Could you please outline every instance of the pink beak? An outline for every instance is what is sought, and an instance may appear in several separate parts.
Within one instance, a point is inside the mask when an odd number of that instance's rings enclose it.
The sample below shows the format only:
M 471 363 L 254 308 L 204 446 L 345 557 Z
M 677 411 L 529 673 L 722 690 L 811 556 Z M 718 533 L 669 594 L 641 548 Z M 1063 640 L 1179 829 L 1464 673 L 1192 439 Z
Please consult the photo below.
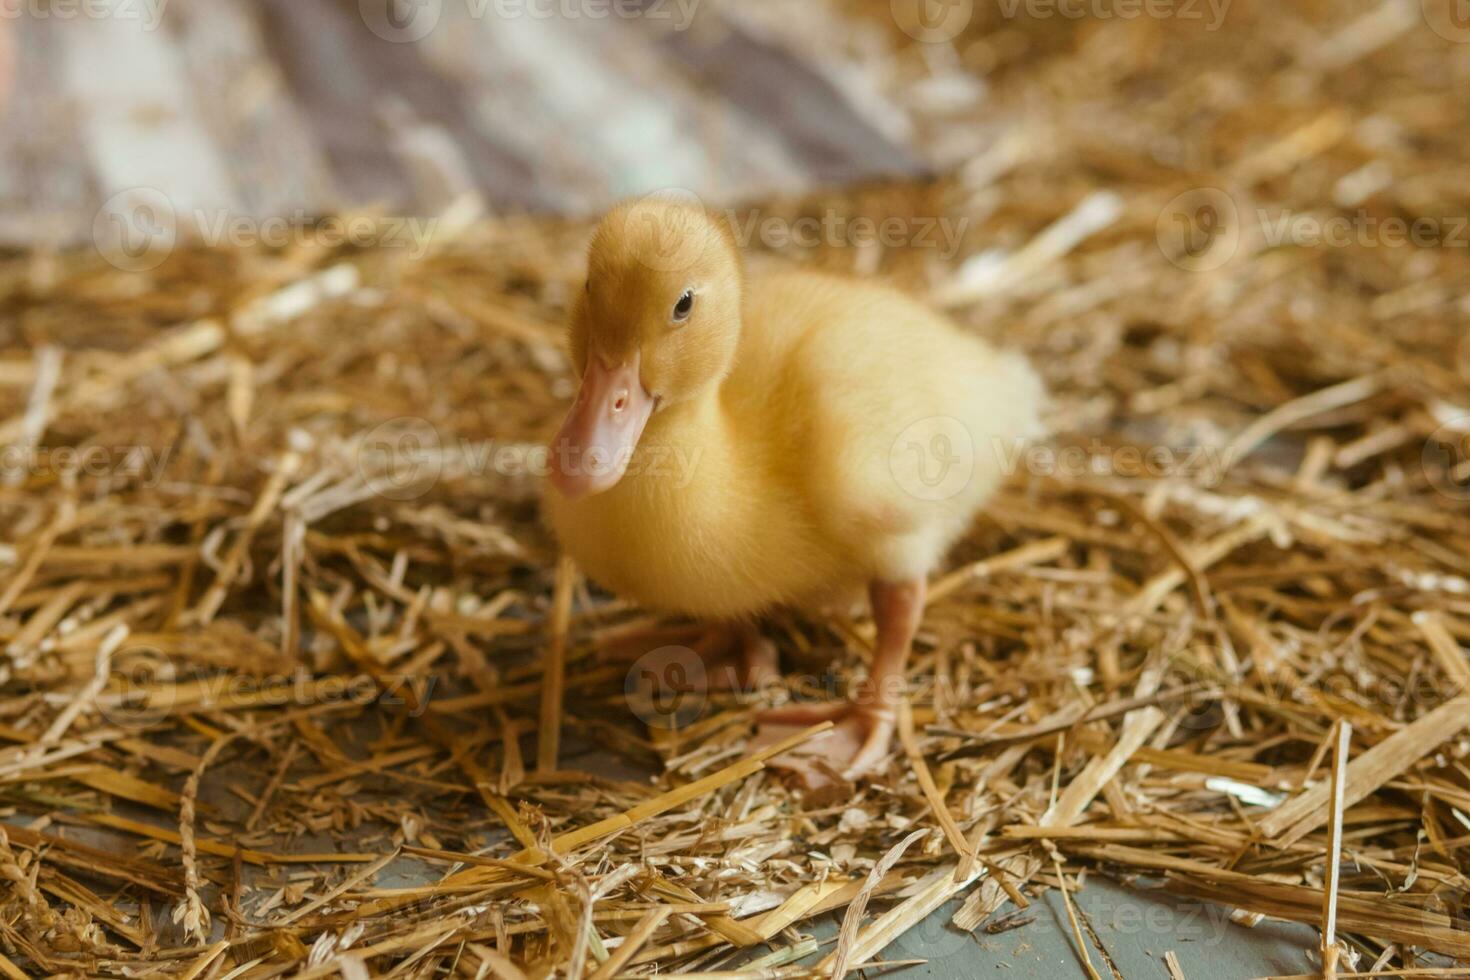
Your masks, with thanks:
M 589 356 L 576 400 L 550 448 L 550 477 L 554 486 L 570 500 L 609 490 L 619 482 L 626 472 L 635 449 L 654 408 L 654 398 L 643 388 L 639 371 L 640 356 L 635 354 L 631 360 L 610 368 L 595 356 Z

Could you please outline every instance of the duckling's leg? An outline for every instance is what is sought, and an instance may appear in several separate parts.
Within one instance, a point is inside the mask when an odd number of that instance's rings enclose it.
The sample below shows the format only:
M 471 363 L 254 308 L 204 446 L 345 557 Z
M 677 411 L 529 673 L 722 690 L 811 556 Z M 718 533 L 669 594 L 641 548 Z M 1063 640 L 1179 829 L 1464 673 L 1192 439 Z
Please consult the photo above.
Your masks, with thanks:
M 646 657 L 654 661 L 643 665 L 659 671 L 664 663 L 685 659 L 690 651 L 703 663 L 706 687 L 713 691 L 755 691 L 779 679 L 778 656 L 774 644 L 763 636 L 754 623 L 738 621 L 693 624 L 673 627 L 651 627 L 621 634 L 609 640 L 602 648 L 604 655 L 612 659 L 643 662 Z
M 711 691 L 756 691 L 779 680 L 779 661 L 775 645 L 761 634 L 755 623 L 742 621 L 710 624 L 703 635 L 691 645 L 703 661 Z
M 836 722 L 835 728 L 772 763 L 795 772 L 810 789 L 830 783 L 833 772 L 849 780 L 874 772 L 885 762 L 895 730 L 897 710 L 905 694 L 905 666 L 924 608 L 925 581 L 921 578 L 900 582 L 872 582 L 868 588 L 877 634 L 870 676 L 845 703 L 792 706 L 760 713 L 759 720 L 762 729 L 758 741 L 773 740 L 790 733 L 766 728 L 807 725 L 829 720 Z

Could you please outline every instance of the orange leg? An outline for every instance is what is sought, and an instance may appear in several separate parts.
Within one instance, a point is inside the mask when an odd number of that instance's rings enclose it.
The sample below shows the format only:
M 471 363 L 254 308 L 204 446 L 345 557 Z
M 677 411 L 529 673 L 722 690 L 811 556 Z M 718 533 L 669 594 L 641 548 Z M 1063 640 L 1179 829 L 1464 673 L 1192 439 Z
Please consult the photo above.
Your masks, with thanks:
M 832 783 L 834 773 L 849 781 L 879 770 L 887 758 L 896 725 L 896 713 L 905 691 L 905 666 L 924 608 L 925 582 L 921 579 L 894 583 L 874 581 L 868 588 L 877 634 L 870 678 L 857 689 L 848 701 L 834 704 L 797 705 L 760 713 L 758 742 L 773 742 L 792 733 L 793 728 L 830 720 L 836 723 L 834 728 L 774 761 L 773 765 L 792 771 L 811 789 Z
M 732 621 L 642 629 L 609 638 L 601 649 L 609 659 L 635 661 L 658 672 L 666 662 L 687 660 L 690 651 L 703 663 L 705 682 L 712 691 L 755 691 L 779 678 L 778 657 L 774 644 L 762 636 L 754 623 Z

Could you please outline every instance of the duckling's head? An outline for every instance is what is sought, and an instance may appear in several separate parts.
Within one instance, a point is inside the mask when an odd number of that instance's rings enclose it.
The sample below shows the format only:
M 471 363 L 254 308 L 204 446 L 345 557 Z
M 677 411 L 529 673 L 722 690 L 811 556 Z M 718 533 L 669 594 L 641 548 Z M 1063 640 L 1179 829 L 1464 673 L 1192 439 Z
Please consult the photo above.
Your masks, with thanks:
M 623 476 L 651 415 L 658 410 L 712 393 L 732 368 L 740 335 L 741 260 L 728 226 L 690 200 L 656 194 L 618 206 L 601 221 L 591 242 L 585 291 L 573 308 L 570 325 L 570 358 L 582 381 L 578 396 L 551 448 L 551 480 L 564 495 L 574 498 L 611 489 Z

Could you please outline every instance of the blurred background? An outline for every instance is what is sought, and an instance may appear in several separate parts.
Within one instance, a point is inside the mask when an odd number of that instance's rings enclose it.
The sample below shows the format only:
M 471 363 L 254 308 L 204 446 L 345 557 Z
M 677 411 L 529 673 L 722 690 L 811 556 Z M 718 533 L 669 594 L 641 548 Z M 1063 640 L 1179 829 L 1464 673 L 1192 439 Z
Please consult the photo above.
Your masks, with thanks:
M 1380 164 L 1350 189 L 1365 200 L 1399 154 L 1433 155 L 1458 140 L 1462 100 L 1436 98 L 1463 89 L 1470 24 L 1461 0 L 1314 0 L 1284 4 L 1232 0 L 476 0 L 4 0 L 11 99 L 0 144 L 0 238 L 11 243 L 74 242 L 90 236 L 95 215 L 156 206 L 155 191 L 191 226 L 197 211 L 250 219 L 317 216 L 369 205 L 402 215 L 434 216 L 458 200 L 495 214 L 520 211 L 585 215 L 628 195 L 677 186 L 724 204 L 872 178 L 957 174 L 980 190 L 1007 170 L 1024 170 L 1061 200 L 1081 181 L 1122 188 L 1211 173 L 1330 108 L 1314 137 L 1324 145 L 1348 141 Z M 1439 171 L 1414 190 L 1421 197 L 1462 175 Z M 1060 186 L 1045 169 L 1062 161 L 1081 163 Z M 129 214 L 136 234 L 148 231 L 149 217 Z

